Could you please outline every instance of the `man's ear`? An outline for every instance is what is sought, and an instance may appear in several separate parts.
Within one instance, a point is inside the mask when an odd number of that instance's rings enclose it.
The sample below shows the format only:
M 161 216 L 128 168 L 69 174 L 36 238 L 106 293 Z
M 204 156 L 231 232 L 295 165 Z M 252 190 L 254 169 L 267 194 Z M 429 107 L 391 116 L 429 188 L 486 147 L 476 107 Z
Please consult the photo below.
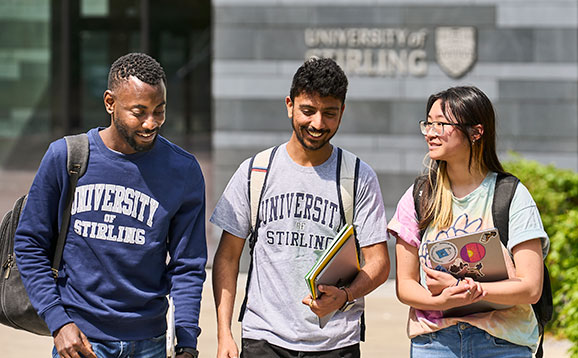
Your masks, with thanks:
M 286 106 L 287 110 L 288 118 L 292 119 L 293 117 L 293 102 L 289 96 L 288 95 L 285 99 Z
M 114 112 L 114 108 L 115 102 L 112 91 L 110 90 L 106 90 L 104 93 L 103 98 L 106 111 L 110 114 L 112 114 Z

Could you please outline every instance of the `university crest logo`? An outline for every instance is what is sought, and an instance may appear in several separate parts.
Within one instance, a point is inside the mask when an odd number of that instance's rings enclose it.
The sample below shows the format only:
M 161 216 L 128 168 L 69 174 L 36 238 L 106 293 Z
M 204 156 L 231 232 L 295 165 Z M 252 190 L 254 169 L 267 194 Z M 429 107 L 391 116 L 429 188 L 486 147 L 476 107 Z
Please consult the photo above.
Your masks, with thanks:
M 439 65 L 442 70 L 451 77 L 455 78 L 459 78 L 465 75 L 472 68 L 476 61 L 477 57 L 477 46 L 476 29 L 473 27 L 438 27 L 435 31 L 435 42 L 436 58 Z

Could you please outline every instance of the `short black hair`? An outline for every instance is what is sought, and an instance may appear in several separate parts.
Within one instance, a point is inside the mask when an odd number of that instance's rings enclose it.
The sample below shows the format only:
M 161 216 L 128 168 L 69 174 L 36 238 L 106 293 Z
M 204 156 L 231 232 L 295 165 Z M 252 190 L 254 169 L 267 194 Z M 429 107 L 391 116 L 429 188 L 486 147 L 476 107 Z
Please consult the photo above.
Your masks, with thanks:
M 155 59 L 148 55 L 143 53 L 129 53 L 117 59 L 111 66 L 108 77 L 108 89 L 110 90 L 119 85 L 121 81 L 126 81 L 132 76 L 136 77 L 140 80 L 150 85 L 156 86 L 162 81 L 166 85 L 166 76 L 162 67 Z
M 298 96 L 303 93 L 311 95 L 316 94 L 322 97 L 326 97 L 330 96 L 339 99 L 344 104 L 347 91 L 348 81 L 346 75 L 337 63 L 333 59 L 312 57 L 304 62 L 294 75 L 290 91 L 290 99 L 293 101 Z

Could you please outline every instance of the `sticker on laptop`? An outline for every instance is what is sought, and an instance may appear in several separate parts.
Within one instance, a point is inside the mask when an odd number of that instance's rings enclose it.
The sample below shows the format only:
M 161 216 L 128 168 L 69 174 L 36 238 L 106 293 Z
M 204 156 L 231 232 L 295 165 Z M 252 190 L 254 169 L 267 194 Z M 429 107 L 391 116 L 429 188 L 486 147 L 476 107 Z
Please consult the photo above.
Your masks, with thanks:
M 458 253 L 457 247 L 453 243 L 445 242 L 439 242 L 432 246 L 431 253 L 432 251 L 432 261 L 434 261 L 441 264 L 445 264 L 453 262 L 456 257 L 457 257 Z
M 486 253 L 485 247 L 481 244 L 476 242 L 472 242 L 467 244 L 463 246 L 460 252 L 460 257 L 465 261 L 469 263 L 475 263 L 481 261 L 485 257 Z
M 484 233 L 483 234 L 480 239 L 480 242 L 483 244 L 487 244 L 491 238 L 495 237 L 497 234 L 497 232 L 495 231 L 492 231 Z

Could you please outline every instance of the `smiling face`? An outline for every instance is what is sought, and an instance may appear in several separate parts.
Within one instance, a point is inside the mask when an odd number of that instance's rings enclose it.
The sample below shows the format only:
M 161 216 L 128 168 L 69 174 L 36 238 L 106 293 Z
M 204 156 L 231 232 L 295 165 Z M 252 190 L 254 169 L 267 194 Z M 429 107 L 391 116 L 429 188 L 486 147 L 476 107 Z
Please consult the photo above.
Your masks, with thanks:
M 424 136 L 428 145 L 429 155 L 432 160 L 442 160 L 450 163 L 454 161 L 465 161 L 467 164 L 469 159 L 470 145 L 468 140 L 463 133 L 455 126 L 444 126 L 444 133 L 441 135 L 437 135 L 434 129 L 430 128 Z M 441 104 L 441 100 L 436 100 L 432 106 L 428 114 L 428 122 L 455 123 L 457 121 L 446 118 L 442 110 Z
M 321 97 L 317 94 L 309 94 L 303 93 L 296 96 L 292 102 L 289 96 L 286 99 L 286 104 L 288 117 L 292 119 L 293 134 L 290 141 L 298 141 L 305 151 L 316 151 L 324 149 L 331 149 L 329 142 L 338 130 L 344 109 L 344 105 L 339 99 L 332 97 Z
M 121 82 L 113 91 L 107 90 L 104 95 L 105 108 L 112 118 L 112 122 L 103 139 L 109 148 L 126 154 L 149 150 L 153 147 L 159 130 L 165 121 L 166 89 L 162 81 L 156 85 L 150 85 L 133 76 L 127 80 Z

